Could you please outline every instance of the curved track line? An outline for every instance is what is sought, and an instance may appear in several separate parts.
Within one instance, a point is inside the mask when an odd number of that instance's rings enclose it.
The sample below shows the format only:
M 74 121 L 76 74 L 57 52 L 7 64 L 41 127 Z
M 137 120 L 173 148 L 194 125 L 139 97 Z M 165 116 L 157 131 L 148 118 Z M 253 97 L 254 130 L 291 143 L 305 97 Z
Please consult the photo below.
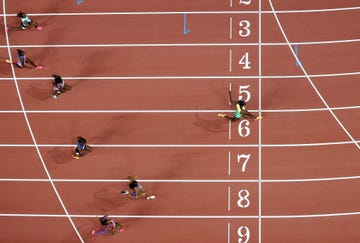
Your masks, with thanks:
M 168 79 L 257 79 L 260 77 L 256 75 L 242 76 L 226 76 L 99 76 L 65 77 L 62 78 L 77 80 L 100 80 L 104 81 L 111 80 L 152 80 L 157 79 L 155 80 Z M 356 75 L 360 75 L 360 71 L 358 72 L 337 73 L 327 74 L 308 74 L 308 77 L 312 78 L 325 77 L 349 76 Z M 261 79 L 280 79 L 301 78 L 306 78 L 306 75 L 273 75 L 271 76 L 262 76 Z M 27 81 L 38 80 L 53 80 L 48 77 L 21 77 L 16 80 L 23 80 Z M 0 80 L 13 80 L 13 78 L 0 78 Z
M 236 179 L 142 179 L 138 182 L 165 183 L 257 183 L 260 181 L 257 179 L 240 179 L 242 180 Z M 262 183 L 280 183 L 303 182 L 317 182 L 330 181 L 349 180 L 353 180 L 360 179 L 360 176 L 350 176 L 346 177 L 333 177 L 323 178 L 289 179 L 262 179 Z M 63 179 L 60 178 L 56 179 L 52 179 L 52 181 L 57 182 L 66 182 L 89 183 L 87 182 L 101 183 L 128 182 L 128 180 L 122 179 Z M 0 178 L 0 182 L 49 182 L 49 179 L 24 178 Z
M 353 141 L 354 145 L 360 150 L 360 146 L 355 140 L 352 136 L 347 130 L 335 114 L 331 109 L 325 100 L 322 96 L 317 88 L 311 79 L 294 51 L 286 35 L 275 10 L 272 3 L 272 0 L 268 0 L 269 3 L 273 13 L 275 19 L 284 38 L 288 44 L 288 46 L 291 52 L 295 58 L 301 69 L 302 70 L 313 89 L 321 100 L 330 113 L 349 138 Z
M 234 43 L 228 42 L 230 43 L 157 43 L 155 44 L 151 43 L 131 44 L 127 43 L 113 44 L 61 44 L 27 45 L 13 45 L 9 47 L 13 48 L 77 48 L 100 47 L 188 47 L 211 46 L 258 46 L 258 43 Z M 318 41 L 306 42 L 290 42 L 291 45 L 317 45 L 332 44 L 347 43 L 360 42 L 360 39 L 345 39 L 341 40 Z M 280 42 L 271 42 L 267 43 L 265 42 L 260 44 L 263 46 L 285 46 L 289 44 Z M 7 48 L 7 46 L 3 45 L 0 48 Z
M 109 215 L 109 217 L 114 218 L 128 218 L 151 219 L 257 219 L 259 216 L 248 215 L 250 216 L 232 216 L 222 215 L 224 216 L 218 215 Z M 300 218 L 309 218 L 330 217 L 334 217 L 349 216 L 360 215 L 360 212 L 347 212 L 343 213 L 322 214 L 300 215 L 263 215 L 262 218 L 269 219 L 279 219 Z M 50 218 L 48 217 L 61 218 L 66 217 L 66 215 L 54 214 L 0 214 L 0 217 L 39 217 Z M 77 218 L 95 218 L 99 216 L 97 215 L 75 214 L 70 217 Z
M 92 147 L 107 148 L 233 148 L 254 147 L 256 148 L 260 145 L 256 144 L 91 144 Z M 304 147 L 321 146 L 340 145 L 353 144 L 353 141 L 342 141 L 340 142 L 326 142 L 318 143 L 296 144 L 263 144 L 262 142 L 262 147 L 266 147 L 270 148 L 275 147 Z M 36 147 L 69 147 L 71 148 L 75 146 L 72 144 L 37 144 Z M 0 144 L 0 147 L 34 147 L 34 144 Z M 355 142 L 360 143 L 360 139 Z
M 18 97 L 23 113 L 26 123 L 28 129 L 32 139 L 33 143 L 34 146 L 37 152 L 39 158 L 42 164 L 44 170 L 55 193 L 66 215 L 77 235 L 82 243 L 84 243 L 84 241 L 81 236 L 70 216 L 58 192 L 45 163 L 38 146 L 29 121 L 25 108 L 20 91 L 17 80 L 14 68 L 14 66 L 11 62 L 11 68 L 12 74 Z M 12 63 L 12 57 L 9 42 L 8 34 L 5 30 L 5 35 L 6 39 L 8 55 L 10 59 Z M 3 9 L 4 17 L 6 12 L 5 0 L 3 0 Z M 4 18 L 4 28 L 8 27 L 7 26 L 7 21 L 5 16 Z
M 84 16 L 91 15 L 89 16 L 106 15 L 172 15 L 195 14 L 257 14 L 260 12 L 253 10 L 254 11 L 248 11 L 185 11 L 187 12 L 179 11 L 174 11 L 164 12 L 166 11 L 153 12 L 147 11 L 149 12 L 98 12 L 66 13 L 29 13 L 28 16 Z M 344 11 L 355 10 L 359 10 L 360 7 L 348 7 L 344 8 L 335 8 L 323 9 L 301 10 L 280 10 L 277 12 L 283 14 L 294 13 L 302 13 L 325 12 Z M 15 14 L 3 14 L 0 16 L 10 16 L 12 17 L 17 15 Z M 272 14 L 272 11 L 262 11 L 262 14 Z
M 58 113 L 116 113 L 212 113 L 227 112 L 231 112 L 234 110 L 26 110 L 25 112 L 30 114 L 43 113 L 47 114 Z M 309 109 L 292 109 L 270 110 L 262 110 L 260 112 L 269 113 L 287 113 L 302 112 L 325 111 L 329 111 L 325 108 L 311 108 Z M 341 110 L 360 109 L 360 106 L 348 106 L 344 107 L 331 107 L 330 110 Z M 0 114 L 3 113 L 15 114 L 24 112 L 20 110 L 0 110 Z M 249 112 L 259 112 L 260 110 L 253 110 L 253 109 Z

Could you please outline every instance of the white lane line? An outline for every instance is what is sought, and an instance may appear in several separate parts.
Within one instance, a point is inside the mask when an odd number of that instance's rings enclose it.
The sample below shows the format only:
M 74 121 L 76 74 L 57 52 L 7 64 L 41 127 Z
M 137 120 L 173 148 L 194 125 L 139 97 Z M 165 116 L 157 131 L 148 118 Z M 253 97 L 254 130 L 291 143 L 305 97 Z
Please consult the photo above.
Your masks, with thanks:
M 79 48 L 104 47 L 102 48 L 108 47 L 112 48 L 113 47 L 203 47 L 226 46 L 224 47 L 233 46 L 256 46 L 259 44 L 255 42 L 237 43 L 227 42 L 229 43 L 135 43 L 137 44 L 132 43 L 100 44 L 47 44 L 25 45 L 10 45 L 10 48 Z M 360 42 L 360 39 L 344 39 L 342 40 L 332 40 L 320 41 L 298 42 L 290 42 L 291 45 L 313 45 L 336 44 L 347 43 Z M 261 44 L 264 46 L 287 46 L 287 43 L 281 42 L 265 42 Z M 230 39 L 232 39 L 232 26 L 229 27 L 231 28 L 230 35 Z M 0 45 L 0 48 L 7 48 L 7 45 Z M 229 20 L 232 21 L 232 19 Z
M 152 110 L 147 110 L 26 110 L 26 113 L 32 114 L 41 113 L 50 113 L 48 114 L 55 113 L 210 113 L 229 112 L 233 112 L 233 110 Z M 268 113 L 286 113 L 303 112 L 326 111 L 329 109 L 325 108 L 311 108 L 309 109 L 293 109 L 271 110 L 261 110 L 261 112 Z M 347 106 L 345 107 L 331 107 L 330 110 L 343 110 L 356 109 L 360 109 L 360 106 Z M 19 110 L 0 110 L 0 113 L 23 113 L 23 111 Z M 259 112 L 259 110 L 248 110 L 251 112 Z
M 231 151 L 228 151 L 228 175 L 231 175 Z
M 256 144 L 91 144 L 92 147 L 105 148 L 256 148 L 260 145 Z M 353 144 L 353 141 L 338 141 L 336 142 L 324 142 L 314 143 L 292 144 L 266 144 L 262 143 L 262 147 L 272 148 L 281 147 L 279 148 L 286 147 L 304 147 L 323 146 L 340 145 L 344 145 Z M 42 148 L 42 147 L 46 148 L 50 148 L 57 147 L 57 148 L 64 147 L 68 148 L 68 147 L 72 148 L 75 146 L 72 144 L 37 144 L 37 147 Z M 0 147 L 34 147 L 34 144 L 0 144 Z M 355 141 L 360 143 L 360 140 Z
M 138 182 L 151 183 L 257 183 L 260 182 L 256 179 L 139 179 Z M 287 183 L 310 182 L 326 182 L 330 181 L 351 180 L 356 180 L 360 179 L 360 175 L 358 176 L 335 177 L 321 178 L 313 178 L 291 179 L 262 179 L 262 183 Z M 125 179 L 69 179 L 53 178 L 52 181 L 54 182 L 69 183 L 125 183 L 129 181 Z M 49 179 L 35 178 L 0 178 L 0 182 L 49 182 Z
M 232 26 L 233 20 L 231 16 L 230 18 L 230 22 L 229 26 L 230 24 L 229 29 L 229 38 L 232 39 L 232 35 L 233 37 L 232 32 Z
M 268 0 L 274 16 L 276 21 L 283 36 L 283 37 L 286 41 L 291 52 L 295 58 L 301 69 L 309 82 L 313 89 L 321 100 L 322 102 L 328 110 L 338 124 L 346 134 L 353 142 L 356 147 L 360 150 L 360 146 L 355 140 L 349 132 L 331 109 L 315 85 L 312 80 L 307 73 L 307 72 L 300 61 L 296 54 L 291 46 L 287 36 L 281 24 L 277 14 L 273 6 L 272 1 L 273 0 Z
M 9 58 L 11 61 L 11 70 L 17 94 L 19 101 L 28 130 L 31 136 L 33 142 L 33 146 L 34 146 L 37 152 L 37 154 L 42 164 L 42 166 L 47 176 L 55 194 L 65 213 L 68 219 L 74 230 L 81 242 L 85 242 L 84 241 L 81 236 L 69 214 L 67 209 L 64 204 L 60 195 L 58 192 L 56 187 L 54 183 L 48 170 L 44 160 L 41 154 L 39 147 L 37 146 L 37 142 L 28 118 L 18 84 L 18 83 L 15 72 L 13 63 L 12 62 L 12 58 L 11 51 L 9 45 L 10 43 L 7 31 L 5 31 L 6 42 L 8 47 L 7 49 Z M 4 27 L 7 28 L 6 9 L 5 0 L 2 1 L 3 6 L 4 20 Z
M 228 202 L 227 210 L 230 211 L 231 209 L 231 190 L 229 185 L 228 188 L 228 198 L 227 202 Z
M 114 218 L 129 218 L 152 219 L 256 219 L 259 217 L 256 215 L 249 215 L 243 216 L 235 215 L 231 216 L 225 215 L 109 215 L 109 217 Z M 281 219 L 302 218 L 310 218 L 333 217 L 338 217 L 349 216 L 360 215 L 360 212 L 342 212 L 344 213 L 321 214 L 297 215 L 263 215 L 263 218 L 268 219 Z M 0 213 L 0 217 L 40 217 L 47 218 L 51 217 L 56 218 L 62 218 L 67 217 L 67 215 L 53 214 L 20 214 Z M 75 214 L 69 215 L 73 218 L 95 218 L 99 216 L 97 215 L 102 215 L 102 212 L 98 212 L 100 213 L 96 215 L 82 214 Z
M 261 243 L 262 241 L 262 184 L 263 183 L 262 178 L 262 122 L 260 119 L 258 122 L 258 144 L 259 142 L 258 151 L 258 217 L 259 215 L 258 222 L 258 242 Z M 259 77 L 258 82 L 258 103 L 259 117 L 262 113 L 262 1 L 258 1 L 258 6 L 259 10 L 258 19 L 259 26 L 258 31 L 258 73 Z
M 229 71 L 231 74 L 232 70 L 232 51 L 230 48 L 229 53 Z
M 28 13 L 29 16 L 85 16 L 92 15 L 90 16 L 107 15 L 182 15 L 186 13 L 189 14 L 248 14 L 258 14 L 258 11 L 252 10 L 254 11 L 248 11 L 185 11 L 187 12 L 179 11 L 163 11 L 131 12 L 87 12 L 69 13 L 71 12 L 65 13 Z M 335 8 L 319 9 L 297 10 L 280 10 L 277 12 L 283 14 L 298 13 L 304 13 L 323 12 L 346 11 L 356 10 L 360 9 L 360 7 L 357 6 L 353 7 Z M 263 14 L 272 14 L 272 11 L 262 11 Z M 16 17 L 16 14 L 6 14 L 5 16 L 12 17 Z M 4 16 L 2 13 L 0 16 Z
M 230 243 L 230 222 L 228 222 L 227 225 L 227 242 Z
M 99 80 L 103 81 L 112 80 L 152 80 L 175 79 L 173 80 L 180 79 L 202 79 L 206 80 L 211 79 L 257 79 L 260 77 L 256 75 L 242 76 L 237 76 L 226 75 L 222 76 L 103 76 L 93 77 L 95 76 L 87 77 L 63 77 L 64 79 L 81 80 L 88 80 L 86 81 L 95 80 Z M 344 73 L 319 74 L 307 75 L 312 78 L 331 77 L 360 75 L 360 72 L 348 72 Z M 306 75 L 275 75 L 273 76 L 262 76 L 261 79 L 281 79 L 302 78 L 306 78 Z M 16 80 L 26 81 L 41 80 L 51 80 L 54 78 L 46 77 L 20 77 Z M 0 80 L 13 80 L 13 78 L 9 77 L 2 77 Z

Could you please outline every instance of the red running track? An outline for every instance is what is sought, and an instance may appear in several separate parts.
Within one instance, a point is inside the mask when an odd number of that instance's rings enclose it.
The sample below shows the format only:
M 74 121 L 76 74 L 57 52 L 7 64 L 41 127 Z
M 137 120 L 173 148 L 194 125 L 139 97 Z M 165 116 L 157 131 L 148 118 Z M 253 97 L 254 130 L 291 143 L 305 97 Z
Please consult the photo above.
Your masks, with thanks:
M 106 5 L 94 0 L 86 0 L 79 5 L 74 1 L 35 1 L 18 3 L 3 0 L 0 5 L 5 9 L 7 26 L 18 24 L 14 13 L 20 10 L 27 12 L 45 28 L 41 31 L 11 32 L 0 38 L 0 58 L 15 58 L 16 48 L 23 48 L 35 62 L 46 66 L 43 70 L 13 69 L 7 63 L 0 63 L 0 164 L 0 189 L 3 199 L 0 204 L 0 242 L 206 242 L 218 243 L 247 242 L 339 242 L 352 243 L 360 240 L 360 234 L 356 227 L 360 223 L 359 196 L 359 151 L 360 129 L 356 121 L 360 119 L 358 92 L 359 88 L 359 1 L 328 0 L 326 4 L 312 1 L 246 1 L 249 5 L 229 0 L 163 2 L 159 0 L 149 1 L 130 1 L 108 0 Z M 221 112 L 232 113 L 235 107 L 229 107 L 227 94 L 230 87 L 235 97 L 242 95 L 251 99 L 247 107 L 253 114 L 261 113 L 263 120 L 229 124 L 215 115 Z M 142 184 L 158 197 L 154 200 L 132 200 L 118 193 L 126 188 L 127 175 L 139 175 Z M 125 226 L 125 233 L 110 236 L 90 236 L 91 230 L 99 227 L 96 216 L 109 214 Z M 77 135 L 85 136 L 95 151 L 77 162 L 70 157 Z M 60 74 L 74 89 L 54 100 L 50 97 L 52 73 Z M 298 66 L 289 45 L 294 49 L 297 44 L 302 67 Z M 238 63 L 247 52 L 249 69 Z M 240 24 L 250 27 L 247 38 L 239 36 L 239 31 L 247 32 Z M 184 12 L 190 32 L 184 36 Z M 290 43 L 286 42 L 275 17 L 277 17 Z M 270 2 L 278 12 L 274 16 Z M 56 187 L 58 198 L 50 182 Z M 332 108 L 333 115 L 325 106 Z

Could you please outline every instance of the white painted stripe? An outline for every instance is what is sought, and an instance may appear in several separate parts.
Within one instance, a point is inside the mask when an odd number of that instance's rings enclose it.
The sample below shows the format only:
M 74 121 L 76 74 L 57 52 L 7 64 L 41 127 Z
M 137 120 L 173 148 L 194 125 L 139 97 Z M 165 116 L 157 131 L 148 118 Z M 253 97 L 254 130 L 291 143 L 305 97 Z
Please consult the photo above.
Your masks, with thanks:
M 298 57 L 291 46 L 287 36 L 282 26 L 275 10 L 272 3 L 272 0 L 269 0 L 269 3 L 276 21 L 284 38 L 288 44 L 288 46 L 294 57 L 299 65 L 299 66 L 309 82 L 313 89 L 316 93 L 335 120 L 348 137 L 352 140 L 354 145 L 360 150 L 360 146 L 355 140 L 336 115 L 330 108 L 326 101 L 321 94 L 307 73 L 307 72 L 300 61 Z
M 231 190 L 229 185 L 228 188 L 228 201 L 227 199 L 228 203 L 228 207 L 227 208 L 229 212 L 231 209 Z
M 233 110 L 152 110 L 147 110 L 26 110 L 26 113 L 32 114 L 41 113 L 78 113 L 76 114 L 83 113 L 210 113 L 229 112 L 233 112 Z M 312 108 L 308 109 L 298 109 L 266 110 L 261 110 L 261 112 L 268 113 L 284 113 L 305 112 L 328 111 L 328 108 Z M 331 110 L 343 110 L 356 109 L 360 109 L 360 106 L 347 106 L 345 107 L 330 107 Z M 22 113 L 22 110 L 0 110 L 0 113 Z M 259 112 L 259 110 L 248 110 L 251 112 Z
M 10 65 L 14 83 L 15 85 L 17 94 L 19 101 L 27 127 L 29 132 L 38 156 L 40 160 L 45 173 L 48 178 L 50 183 L 57 198 L 62 208 L 74 230 L 76 234 L 82 243 L 84 243 L 84 240 L 82 238 L 66 208 L 58 191 L 53 181 L 42 156 L 38 146 L 37 147 L 37 142 L 28 118 L 26 111 L 20 91 L 13 64 L 12 62 L 12 58 L 11 51 L 9 45 L 10 42 L 9 39 L 7 31 L 5 31 L 5 34 L 7 46 L 7 50 L 9 58 L 11 62 L 11 65 Z M 5 0 L 2 1 L 3 6 L 4 20 L 4 27 L 7 28 L 7 21 L 5 13 L 6 13 L 6 7 Z
M 233 112 L 233 110 L 154 110 L 148 109 L 150 110 L 26 110 L 26 113 L 32 114 L 41 113 L 78 113 L 76 114 L 83 113 L 210 113 L 229 112 Z M 261 110 L 261 112 L 268 113 L 282 113 L 305 112 L 328 111 L 328 108 L 311 108 L 307 109 L 288 109 L 274 110 L 276 109 L 270 110 Z M 360 106 L 347 106 L 345 107 L 330 107 L 331 110 L 343 110 L 356 109 L 360 109 Z M 0 113 L 24 113 L 20 110 L 0 110 Z M 248 110 L 251 112 L 259 112 L 259 110 Z
M 255 42 L 231 43 L 233 42 L 220 43 L 215 43 L 125 43 L 109 44 L 103 43 L 95 44 L 97 43 L 89 44 L 47 44 L 25 45 L 10 45 L 10 48 L 91 48 L 95 47 L 99 48 L 128 47 L 211 47 L 222 46 L 226 47 L 233 46 L 256 46 L 259 44 Z M 336 44 L 347 43 L 360 42 L 360 39 L 355 39 L 332 40 L 320 41 L 298 42 L 290 42 L 291 45 L 315 45 Z M 261 44 L 264 46 L 286 46 L 288 43 L 280 42 L 265 42 Z M 0 45 L 0 48 L 7 48 L 7 45 Z M 230 34 L 230 39 L 232 39 L 232 28 Z
M 114 15 L 182 15 L 186 13 L 189 14 L 201 14 L 205 15 L 210 14 L 258 14 L 258 11 L 185 11 L 187 12 L 179 11 L 157 11 L 137 12 L 85 12 L 69 13 L 71 12 L 65 13 L 26 13 L 30 16 L 52 16 L 50 17 L 59 16 L 83 16 Z M 279 10 L 275 13 L 282 14 L 303 13 L 326 12 L 344 11 L 359 10 L 360 8 L 357 6 L 355 7 L 334 8 L 320 9 L 296 10 Z M 272 11 L 262 11 L 262 14 L 272 14 Z M 6 14 L 5 16 L 12 17 L 16 17 L 16 14 Z M 0 16 L 4 16 L 2 13 Z
M 153 219 L 256 219 L 259 217 L 256 215 L 242 215 L 244 216 L 236 215 L 229 216 L 227 215 L 109 215 L 109 217 L 114 218 L 130 218 Z M 269 219 L 281 219 L 302 218 L 313 218 L 328 217 L 332 217 L 353 216 L 360 215 L 360 212 L 345 212 L 341 213 L 323 214 L 299 215 L 263 215 L 262 218 Z M 21 214 L 1 213 L 0 217 L 29 217 L 52 218 L 62 218 L 67 217 L 66 215 L 56 214 Z M 95 218 L 99 215 L 102 215 L 103 212 L 96 215 L 80 214 L 71 214 L 70 216 L 73 218 Z
M 138 182 L 149 183 L 257 183 L 260 181 L 257 179 L 139 179 Z M 312 178 L 290 179 L 261 179 L 262 183 L 287 183 L 310 182 L 326 182 L 331 181 L 352 180 L 356 180 L 360 179 L 360 175 L 358 176 L 332 177 L 322 178 Z M 53 178 L 52 181 L 54 182 L 69 183 L 125 183 L 129 181 L 125 179 L 71 179 Z M 49 179 L 39 178 L 0 178 L 0 182 L 49 182 Z
M 256 148 L 260 145 L 256 144 L 91 144 L 92 147 L 105 148 L 243 148 L 245 147 Z M 266 144 L 262 143 L 262 147 L 274 148 L 277 147 L 304 147 L 321 146 L 342 145 L 353 144 L 353 141 L 339 141 L 335 142 L 324 142 L 314 143 L 292 144 Z M 37 144 L 38 148 L 45 147 L 70 147 L 72 148 L 76 145 L 72 144 Z M 0 144 L 0 147 L 34 147 L 34 144 Z M 360 139 L 356 141 L 360 144 Z
M 230 222 L 228 222 L 227 225 L 227 242 L 230 243 Z
M 228 175 L 231 175 L 231 151 L 228 151 Z
M 230 17 L 230 21 L 229 34 L 229 38 L 232 39 L 232 20 L 233 22 L 232 17 Z
M 262 241 L 262 124 L 260 119 L 258 122 L 258 144 L 259 142 L 258 151 L 258 217 L 258 242 L 261 243 Z M 258 3 L 259 12 L 258 17 L 259 28 L 258 29 L 258 36 L 259 40 L 258 45 L 258 73 L 259 77 L 258 82 L 258 108 L 259 112 L 258 115 L 261 116 L 262 108 L 262 52 L 262 4 L 261 0 Z
M 110 76 L 88 77 L 63 77 L 63 79 L 80 80 L 88 80 L 86 81 L 95 80 L 99 80 L 103 81 L 112 80 L 149 80 L 178 79 L 203 79 L 207 81 L 209 79 L 257 79 L 260 77 L 256 75 L 254 76 L 233 76 L 227 75 L 229 76 L 126 76 L 128 77 L 122 76 L 116 76 L 108 77 Z M 319 74 L 307 75 L 312 78 L 330 77 L 347 76 L 360 75 L 360 72 L 349 72 L 347 73 L 339 73 L 323 74 Z M 276 75 L 274 76 L 262 76 L 261 79 L 281 79 L 302 78 L 306 78 L 306 75 Z M 21 77 L 16 80 L 27 81 L 51 80 L 54 78 L 46 77 Z M 3 76 L 0 80 L 13 80 L 13 78 L 8 78 L 10 77 L 4 78 Z
M 229 71 L 231 74 L 232 70 L 232 51 L 230 48 L 229 53 Z

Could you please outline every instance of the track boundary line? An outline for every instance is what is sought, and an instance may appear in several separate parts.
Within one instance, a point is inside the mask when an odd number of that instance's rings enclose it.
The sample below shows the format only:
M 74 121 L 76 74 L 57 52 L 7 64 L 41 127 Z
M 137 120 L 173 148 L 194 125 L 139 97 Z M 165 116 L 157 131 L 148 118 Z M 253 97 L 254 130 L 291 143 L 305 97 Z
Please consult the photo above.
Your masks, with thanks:
M 234 216 L 222 215 L 109 215 L 109 217 L 114 218 L 130 218 L 153 219 L 256 219 L 259 217 L 252 215 L 244 216 L 240 216 L 232 215 Z M 310 218 L 331 217 L 352 216 L 356 215 L 360 215 L 360 212 L 346 212 L 342 213 L 322 214 L 295 215 L 263 215 L 262 217 L 265 219 L 279 219 L 300 218 Z M 66 217 L 66 215 L 56 214 L 12 214 L 0 213 L 0 217 L 46 217 L 61 218 Z M 72 214 L 71 217 L 74 218 L 95 218 L 99 215 L 77 214 Z
M 11 61 L 11 71 L 13 76 L 13 80 L 16 88 L 17 94 L 21 108 L 22 108 L 24 118 L 26 122 L 27 127 L 33 142 L 33 146 L 34 146 L 37 152 L 37 154 L 41 162 L 43 168 L 47 176 L 55 194 L 60 204 L 75 232 L 81 242 L 84 243 L 84 241 L 76 227 L 72 219 L 69 214 L 67 209 L 64 204 L 60 195 L 54 183 L 48 170 L 46 165 L 39 148 L 30 124 L 22 98 L 18 84 L 14 67 L 12 60 L 11 50 L 9 46 L 10 43 L 7 31 L 5 31 L 5 34 L 6 42 L 8 46 L 7 50 L 9 58 Z M 7 28 L 7 21 L 5 13 L 6 13 L 6 7 L 5 0 L 2 0 L 4 17 L 4 28 Z
M 26 110 L 26 113 L 32 114 L 41 113 L 210 113 L 227 112 L 231 112 L 234 110 L 154 110 L 148 109 L 150 110 Z M 329 110 L 326 108 L 312 108 L 308 109 L 292 109 L 270 110 L 261 110 L 261 112 L 268 113 L 281 113 L 304 112 L 327 111 Z M 341 110 L 360 109 L 360 106 L 347 106 L 343 107 L 330 107 L 331 110 Z M 24 111 L 18 110 L 0 110 L 0 113 L 21 113 Z M 251 112 L 257 112 L 260 110 L 248 110 Z
M 158 47 L 204 47 L 208 46 L 212 47 L 217 46 L 257 46 L 258 43 L 253 42 L 235 43 L 230 42 L 226 43 L 139 43 L 133 44 L 129 43 L 107 44 L 48 44 L 26 45 L 10 45 L 10 48 L 75 48 L 98 47 Z M 345 39 L 341 40 L 318 41 L 306 42 L 291 42 L 291 45 L 317 45 L 334 44 L 347 43 L 360 42 L 360 39 Z M 281 42 L 269 42 L 267 43 L 265 42 L 261 44 L 264 46 L 287 46 L 287 43 Z M 0 45 L 0 48 L 7 48 L 7 45 Z
M 259 144 L 91 144 L 92 147 L 105 148 L 236 148 L 249 147 L 253 147 L 257 148 Z M 337 142 L 323 142 L 315 143 L 293 144 L 262 144 L 262 147 L 272 148 L 277 147 L 305 147 L 320 146 L 343 145 L 353 144 L 353 141 L 339 141 Z M 74 144 L 37 144 L 37 147 L 41 148 L 42 147 L 74 147 Z M 3 147 L 34 147 L 34 144 L 0 144 L 0 148 Z M 355 141 L 360 143 L 360 140 Z
M 257 179 L 142 179 L 138 182 L 151 183 L 257 183 L 260 181 Z M 360 179 L 360 175 L 358 176 L 337 177 L 317 178 L 312 178 L 290 179 L 262 179 L 262 183 L 279 183 L 316 182 L 330 181 L 349 180 L 353 180 Z M 56 182 L 83 183 L 87 182 L 96 183 L 121 183 L 128 182 L 128 180 L 122 179 L 71 179 L 53 178 L 52 181 Z M 49 182 L 49 179 L 35 178 L 0 178 L 0 182 Z
M 257 79 L 260 77 L 256 75 L 240 76 L 232 76 L 228 75 L 214 76 L 208 76 L 205 75 L 201 76 L 104 76 L 72 77 L 71 76 L 67 77 L 64 76 L 63 78 L 75 80 L 100 80 L 104 81 L 109 80 L 150 80 L 157 79 L 155 80 L 164 79 L 207 79 L 205 80 L 212 79 Z M 308 76 L 312 78 L 330 77 L 345 76 L 360 75 L 360 71 L 358 72 L 335 73 L 329 74 L 309 74 Z M 306 78 L 306 75 L 272 75 L 270 76 L 262 76 L 262 79 L 280 79 L 301 78 Z M 46 77 L 20 77 L 16 80 L 26 81 L 41 80 L 52 80 L 52 78 Z M 0 78 L 0 80 L 13 80 L 13 78 Z
M 261 243 L 262 241 L 262 121 L 261 118 L 258 122 L 258 217 L 258 242 Z M 259 75 L 258 84 L 258 112 L 260 117 L 262 114 L 262 1 L 260 0 L 258 2 L 258 12 L 259 10 L 258 19 L 258 77 Z
M 84 16 L 91 15 L 89 16 L 102 15 L 182 15 L 186 13 L 189 14 L 258 14 L 258 11 L 254 10 L 250 10 L 248 11 L 158 11 L 150 12 L 152 11 L 136 12 L 85 12 L 51 13 L 29 13 L 28 16 Z M 343 8 L 337 8 L 319 9 L 297 10 L 280 10 L 277 12 L 281 14 L 302 13 L 326 12 L 359 10 L 360 7 L 345 7 Z M 2 17 L 6 16 L 7 17 L 13 17 L 17 14 L 1 14 Z M 272 11 L 262 11 L 263 14 L 272 14 Z
M 288 44 L 288 46 L 291 52 L 295 58 L 301 69 L 302 70 L 313 89 L 335 120 L 345 133 L 353 142 L 353 143 L 360 151 L 360 146 L 355 140 L 339 119 L 335 114 L 330 108 L 326 101 L 321 94 L 307 73 L 307 72 L 300 61 L 296 54 L 291 46 L 287 36 L 281 24 L 276 12 L 272 3 L 272 0 L 268 0 L 269 3 L 273 13 L 273 15 L 284 38 Z

